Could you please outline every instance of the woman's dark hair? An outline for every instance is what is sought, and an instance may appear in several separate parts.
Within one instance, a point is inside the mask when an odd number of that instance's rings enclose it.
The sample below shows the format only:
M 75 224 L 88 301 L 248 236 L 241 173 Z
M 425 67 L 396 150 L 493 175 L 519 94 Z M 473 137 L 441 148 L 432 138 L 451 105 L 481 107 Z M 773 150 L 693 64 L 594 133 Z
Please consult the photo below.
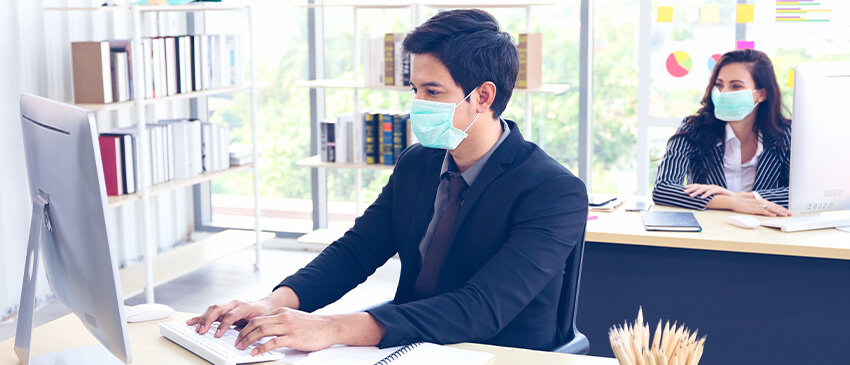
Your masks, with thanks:
M 499 117 L 505 109 L 514 89 L 519 67 L 519 59 L 517 49 L 508 33 L 500 31 L 496 19 L 489 13 L 476 9 L 461 9 L 441 12 L 435 15 L 406 35 L 403 44 L 404 49 L 413 54 L 429 54 L 434 56 L 446 66 L 455 82 L 468 94 L 488 80 L 496 85 L 496 95 L 490 107 L 495 118 Z
M 755 89 L 765 89 L 765 98 L 757 107 L 756 121 L 753 126 L 753 130 L 757 135 L 761 133 L 765 147 L 774 142 L 781 150 L 787 150 L 786 135 L 792 122 L 784 116 L 780 90 L 777 82 L 772 63 L 767 55 L 760 51 L 748 49 L 727 52 L 718 61 L 712 73 L 701 102 L 702 107 L 694 114 L 685 119 L 683 128 L 674 137 L 683 135 L 697 150 L 697 164 L 707 164 L 717 144 L 725 140 L 725 126 L 727 122 L 716 119 L 714 113 L 714 106 L 711 97 L 720 70 L 726 65 L 734 63 L 741 63 L 747 67 L 755 83 Z M 707 166 L 695 166 L 694 181 L 702 181 L 709 170 Z

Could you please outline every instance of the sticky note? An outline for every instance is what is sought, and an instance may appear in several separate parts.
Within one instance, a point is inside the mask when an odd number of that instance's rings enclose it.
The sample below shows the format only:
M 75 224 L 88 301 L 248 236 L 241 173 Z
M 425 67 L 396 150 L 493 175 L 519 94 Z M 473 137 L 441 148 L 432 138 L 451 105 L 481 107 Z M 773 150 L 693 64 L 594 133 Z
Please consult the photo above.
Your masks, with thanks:
M 719 23 L 719 6 L 716 4 L 709 4 L 707 5 L 703 5 L 700 10 L 700 21 L 703 23 Z
M 670 6 L 659 6 L 657 9 L 657 22 L 662 23 L 672 23 L 673 19 L 673 13 L 674 7 Z
M 754 5 L 750 4 L 737 4 L 737 23 L 752 23 L 754 20 Z
M 754 45 L 754 41 L 737 41 L 736 48 L 737 49 L 755 49 Z
M 789 88 L 793 88 L 794 86 L 794 77 L 795 75 L 794 70 L 792 67 L 789 72 L 789 76 L 788 80 L 787 85 Z

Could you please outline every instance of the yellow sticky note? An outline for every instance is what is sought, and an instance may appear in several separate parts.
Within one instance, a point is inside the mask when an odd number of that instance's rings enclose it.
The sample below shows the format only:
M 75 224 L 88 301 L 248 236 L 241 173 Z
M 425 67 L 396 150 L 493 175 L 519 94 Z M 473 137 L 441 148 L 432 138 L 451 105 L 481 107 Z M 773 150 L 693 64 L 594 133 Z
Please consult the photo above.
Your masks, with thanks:
M 716 4 L 709 4 L 707 5 L 703 5 L 700 10 L 700 21 L 703 23 L 719 23 L 719 6 Z
M 737 23 L 752 23 L 754 20 L 754 5 L 750 4 L 737 4 Z
M 793 88 L 794 86 L 794 77 L 795 75 L 793 67 L 789 72 L 789 76 L 787 85 L 789 88 Z
M 670 6 L 659 6 L 657 9 L 657 22 L 662 23 L 671 23 L 673 20 L 673 13 L 674 7 Z

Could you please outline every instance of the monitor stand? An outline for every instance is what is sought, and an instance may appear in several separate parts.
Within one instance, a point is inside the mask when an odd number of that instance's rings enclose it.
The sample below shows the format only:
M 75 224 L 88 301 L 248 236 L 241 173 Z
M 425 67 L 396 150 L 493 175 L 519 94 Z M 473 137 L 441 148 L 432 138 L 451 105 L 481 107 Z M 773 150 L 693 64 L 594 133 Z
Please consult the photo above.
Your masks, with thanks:
M 40 194 L 34 197 L 30 230 L 27 250 L 20 303 L 18 310 L 17 326 L 15 340 L 15 352 L 22 365 L 37 364 L 124 364 L 116 357 L 101 344 L 31 357 L 31 346 L 33 323 L 33 315 L 41 245 L 54 245 L 53 229 L 49 213 L 49 196 L 40 190 Z

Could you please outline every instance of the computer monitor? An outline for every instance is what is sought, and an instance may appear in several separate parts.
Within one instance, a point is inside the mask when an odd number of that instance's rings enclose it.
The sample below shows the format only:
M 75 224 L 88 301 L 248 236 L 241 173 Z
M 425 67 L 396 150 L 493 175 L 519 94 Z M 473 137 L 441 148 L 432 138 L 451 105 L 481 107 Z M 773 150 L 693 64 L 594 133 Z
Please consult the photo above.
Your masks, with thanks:
M 847 95 L 850 90 L 850 62 L 815 62 L 798 64 L 795 69 L 793 121 L 792 128 L 790 158 L 789 207 L 793 215 L 842 210 L 850 210 L 850 146 L 850 115 L 847 110 L 850 100 Z
M 32 318 L 40 248 L 50 288 L 58 299 L 77 315 L 85 326 L 103 346 L 95 346 L 114 362 L 131 363 L 131 355 L 123 303 L 116 262 L 106 225 L 107 209 L 106 193 L 94 115 L 89 110 L 22 93 L 20 103 L 23 138 L 33 210 L 15 344 L 16 355 L 23 364 L 30 363 L 30 344 L 32 332 Z M 81 363 L 77 357 L 72 363 Z M 87 355 L 87 359 L 98 356 Z

